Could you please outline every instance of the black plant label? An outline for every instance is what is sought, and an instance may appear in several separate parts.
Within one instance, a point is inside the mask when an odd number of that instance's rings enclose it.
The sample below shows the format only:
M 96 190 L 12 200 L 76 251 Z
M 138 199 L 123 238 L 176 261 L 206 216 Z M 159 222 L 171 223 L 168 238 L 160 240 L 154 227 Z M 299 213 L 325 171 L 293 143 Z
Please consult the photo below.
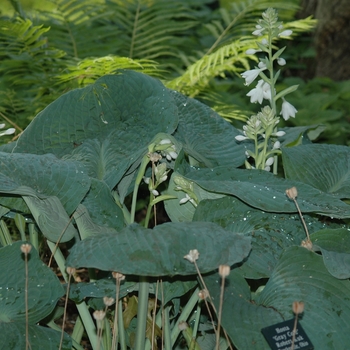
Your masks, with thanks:
M 295 320 L 294 318 L 289 320 L 261 329 L 261 331 L 269 345 L 272 350 L 292 350 L 293 332 Z M 295 333 L 294 346 L 294 350 L 310 350 L 314 349 L 312 344 L 301 325 L 298 322 Z

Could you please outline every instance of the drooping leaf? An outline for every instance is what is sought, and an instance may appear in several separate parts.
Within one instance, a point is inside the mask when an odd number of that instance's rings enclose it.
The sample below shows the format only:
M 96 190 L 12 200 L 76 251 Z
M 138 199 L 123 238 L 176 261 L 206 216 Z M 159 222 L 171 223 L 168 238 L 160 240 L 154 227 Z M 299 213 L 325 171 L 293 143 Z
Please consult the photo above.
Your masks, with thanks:
M 295 180 L 288 180 L 280 178 L 267 171 L 239 169 L 232 167 L 221 166 L 211 169 L 202 169 L 194 170 L 185 175 L 186 179 L 193 181 L 208 191 L 236 196 L 243 201 L 253 207 L 266 211 L 279 213 L 282 212 L 290 213 L 297 212 L 294 202 L 286 197 L 285 190 L 295 186 L 298 190 L 298 201 L 300 209 L 304 213 L 316 213 L 337 218 L 346 218 L 350 217 L 350 206 L 340 200 L 309 185 Z
M 76 244 L 72 249 L 67 261 L 67 266 L 78 267 L 93 267 L 108 271 L 118 271 L 126 275 L 161 276 L 166 275 L 173 276 L 178 274 L 183 275 L 197 274 L 194 264 L 183 258 L 191 250 L 196 249 L 200 252 L 200 257 L 197 262 L 199 268 L 202 273 L 208 272 L 214 269 L 219 265 L 224 263 L 230 265 L 242 261 L 248 254 L 250 250 L 250 238 L 236 235 L 212 223 L 188 222 L 185 223 L 167 223 L 157 226 L 153 230 L 144 228 L 138 225 L 131 225 L 116 234 L 110 234 L 90 237 Z
M 350 148 L 345 146 L 320 144 L 312 144 L 289 148 L 284 148 L 282 151 L 284 169 L 286 178 L 308 184 L 324 192 L 332 195 L 337 198 L 350 198 Z
M 24 319 L 23 321 L 4 323 L 6 322 L 0 322 L 0 349 L 5 350 L 26 349 L 26 325 Z M 61 332 L 45 327 L 33 324 L 30 324 L 28 328 L 29 337 L 29 341 L 31 349 L 57 350 L 60 346 Z M 61 349 L 64 350 L 72 350 L 72 340 L 65 332 Z
M 306 239 L 306 234 L 302 223 L 298 214 L 272 213 L 261 211 L 251 207 L 232 196 L 225 196 L 225 197 L 213 200 L 204 200 L 200 202 L 194 214 L 193 221 L 204 221 L 213 222 L 235 233 L 251 237 L 252 241 L 252 249 L 249 255 L 242 265 L 240 265 L 239 270 L 244 277 L 252 279 L 257 279 L 269 277 L 274 269 L 279 260 L 280 256 L 284 249 L 291 246 L 300 245 L 302 241 Z M 329 224 L 320 221 L 316 218 L 309 215 L 303 215 L 304 219 L 310 233 L 326 228 Z
M 82 202 L 90 214 L 92 221 L 98 225 L 112 228 L 116 230 L 120 229 L 124 227 L 124 219 L 123 214 L 121 209 L 115 202 L 112 196 L 110 191 L 105 182 L 92 178 L 91 181 L 91 186 L 89 191 L 87 195 Z
M 244 163 L 246 157 L 245 152 L 247 146 L 242 145 L 235 140 L 235 136 L 240 135 L 239 131 L 221 117 L 211 109 L 198 101 L 187 97 L 173 90 L 172 95 L 179 109 L 179 124 L 174 134 L 175 138 L 182 142 L 185 152 L 194 158 L 201 164 L 207 167 L 213 167 L 219 165 L 230 165 L 238 167 Z
M 238 270 L 233 269 L 225 280 L 224 296 L 222 314 L 222 325 L 237 349 L 258 349 L 264 350 L 268 348 L 266 342 L 260 330 L 267 325 L 277 323 L 283 320 L 280 314 L 274 309 L 259 305 L 252 301 L 250 290 L 249 286 Z M 217 310 L 219 310 L 221 283 L 221 278 L 217 273 L 204 278 L 204 279 Z
M 311 235 L 310 238 L 314 246 L 314 250 L 319 250 L 321 251 L 324 263 L 330 274 L 337 278 L 342 279 L 346 279 L 350 278 L 350 237 L 349 230 L 344 228 L 338 229 L 327 229 L 316 232 Z
M 41 231 L 50 241 L 63 243 L 72 239 L 77 233 L 69 217 L 58 198 L 54 196 L 41 199 L 29 196 L 23 196 L 24 200 L 28 206 L 37 224 Z
M 111 227 L 101 226 L 94 223 L 91 218 L 89 213 L 84 205 L 80 204 L 74 214 L 74 218 L 79 231 L 79 232 L 81 239 L 84 239 L 90 236 L 108 233 L 117 233 L 116 229 L 115 229 Z
M 11 153 L 7 153 L 1 152 L 0 156 L 1 160 L 0 177 L 0 193 L 12 195 L 30 196 L 44 199 L 51 196 L 56 196 L 60 201 L 68 214 L 71 214 L 76 208 L 87 192 L 90 186 L 90 180 L 86 173 L 85 169 L 79 162 L 59 160 L 52 155 L 42 155 Z M 2 205 L 7 206 L 7 197 L 2 196 L 0 199 Z
M 302 301 L 305 305 L 304 312 L 300 320 L 301 324 L 316 349 L 342 349 L 347 346 L 350 340 L 350 336 L 349 332 L 344 332 L 343 329 L 349 329 L 350 325 L 350 280 L 339 280 L 332 276 L 327 270 L 324 264 L 322 257 L 302 247 L 289 247 L 283 254 L 271 277 L 264 288 L 256 302 L 268 308 L 272 308 L 276 310 L 286 319 L 294 318 L 292 307 L 293 301 Z M 274 322 L 266 322 L 266 326 L 272 325 Z
M 20 323 L 25 322 L 25 263 L 23 255 L 20 249 L 22 242 L 16 242 L 13 244 L 0 249 L 0 265 L 2 268 L 0 272 L 0 285 L 1 289 L 0 306 L 0 323 L 7 322 Z M 64 293 L 63 287 L 54 273 L 45 265 L 41 261 L 36 250 L 32 247 L 31 251 L 28 256 L 28 317 L 29 323 L 34 325 L 48 315 L 54 308 L 58 300 Z

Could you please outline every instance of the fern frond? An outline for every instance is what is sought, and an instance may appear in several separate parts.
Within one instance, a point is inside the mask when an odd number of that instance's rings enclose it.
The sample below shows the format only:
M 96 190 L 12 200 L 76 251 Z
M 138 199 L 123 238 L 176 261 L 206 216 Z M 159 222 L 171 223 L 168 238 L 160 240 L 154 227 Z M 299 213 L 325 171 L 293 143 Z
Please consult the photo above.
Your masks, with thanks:
M 217 48 L 242 36 L 249 35 L 256 24 L 257 19 L 261 17 L 261 13 L 268 8 L 272 7 L 278 10 L 282 10 L 289 11 L 290 14 L 294 13 L 298 8 L 298 6 L 291 2 L 283 0 L 276 1 L 262 0 L 245 0 L 238 2 L 232 2 L 230 10 L 223 8 L 219 9 L 216 19 L 205 25 L 208 31 L 212 34 L 215 39 L 215 41 L 206 53 L 209 54 Z
M 57 79 L 62 83 L 66 83 L 70 81 L 76 81 L 79 87 L 83 87 L 94 82 L 95 80 L 104 75 L 116 73 L 118 70 L 125 69 L 129 69 L 137 71 L 156 77 L 161 78 L 162 71 L 159 69 L 156 62 L 149 60 L 139 60 L 126 57 L 119 57 L 111 55 L 92 59 L 84 59 L 78 62 L 77 65 L 68 65 L 65 70 L 69 73 L 64 73 L 57 76 Z
M 193 97 L 200 93 L 208 84 L 211 79 L 218 76 L 223 77 L 228 73 L 237 74 L 242 71 L 249 69 L 249 61 L 245 51 L 255 45 L 255 38 L 240 38 L 242 39 L 223 46 L 212 53 L 205 56 L 187 68 L 187 69 L 183 75 L 167 83 L 166 82 L 167 87 L 177 90 L 192 97 Z M 248 57 L 251 59 L 255 57 Z

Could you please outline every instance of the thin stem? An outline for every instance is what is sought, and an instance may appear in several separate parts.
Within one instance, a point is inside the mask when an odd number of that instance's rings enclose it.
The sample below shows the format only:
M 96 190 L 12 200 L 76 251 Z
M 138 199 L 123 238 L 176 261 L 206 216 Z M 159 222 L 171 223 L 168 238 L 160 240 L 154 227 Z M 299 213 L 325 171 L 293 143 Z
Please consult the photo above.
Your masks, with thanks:
M 120 282 L 120 278 L 116 278 L 116 295 L 115 302 L 116 300 L 115 307 L 115 311 L 114 322 L 113 333 L 112 350 L 116 350 L 117 348 L 118 327 L 118 317 L 119 299 Z
M 218 316 L 218 321 L 216 337 L 216 350 L 219 350 L 220 338 L 221 319 L 222 315 L 222 310 L 225 285 L 225 277 L 222 277 L 220 295 L 220 302 Z
M 118 331 L 119 337 L 119 341 L 121 349 L 122 350 L 127 350 L 126 340 L 125 335 L 123 319 L 122 306 L 122 302 L 123 301 L 119 300 L 118 315 L 118 323 L 119 333 Z
M 29 324 L 28 305 L 28 253 L 24 253 L 25 261 L 25 311 L 26 331 L 26 344 L 25 349 L 27 350 L 30 348 L 31 348 L 29 341 Z
M 13 243 L 12 240 L 10 233 L 4 220 L 2 219 L 0 219 L 0 238 L 2 246 L 5 246 L 10 245 Z
M 296 313 L 295 318 L 293 330 L 292 334 L 293 333 L 292 339 L 291 350 L 294 350 L 294 347 L 296 332 L 298 317 L 298 313 L 297 315 Z
M 96 328 L 92 319 L 88 308 L 85 302 L 75 303 L 80 316 L 85 328 L 85 330 L 89 338 L 92 345 L 93 349 L 97 349 L 98 340 L 96 334 Z M 68 275 L 65 270 L 65 260 L 63 255 L 59 247 L 55 250 L 55 244 L 47 240 L 47 243 L 52 253 L 54 251 L 53 255 L 57 264 L 61 271 L 63 277 L 66 282 L 69 280 Z
M 171 344 L 173 348 L 177 338 L 181 331 L 179 327 L 179 325 L 182 321 L 186 321 L 190 315 L 193 311 L 194 308 L 198 302 L 198 296 L 199 288 L 196 288 L 191 297 L 185 306 L 182 310 L 181 314 L 172 329 L 171 336 Z
M 63 341 L 64 337 L 64 328 L 66 320 L 67 313 L 68 299 L 70 287 L 71 280 L 72 274 L 73 273 L 69 273 L 69 278 L 67 288 L 65 301 L 64 312 L 62 324 L 61 336 L 60 341 L 59 350 L 63 349 L 62 348 Z
M 307 240 L 310 241 L 310 238 L 307 226 L 306 225 L 305 221 L 302 214 L 296 199 L 294 198 L 293 200 L 295 204 L 299 214 L 301 220 L 303 224 L 304 228 L 305 231 L 307 236 Z
M 35 249 L 39 251 L 39 235 L 37 229 L 36 231 L 35 224 L 33 223 L 28 223 L 29 239 L 31 243 L 34 247 Z
M 139 285 L 138 311 L 137 314 L 137 325 L 135 343 L 135 350 L 145 350 L 145 336 L 147 320 L 148 303 L 149 293 L 149 278 L 142 276 L 140 276 Z

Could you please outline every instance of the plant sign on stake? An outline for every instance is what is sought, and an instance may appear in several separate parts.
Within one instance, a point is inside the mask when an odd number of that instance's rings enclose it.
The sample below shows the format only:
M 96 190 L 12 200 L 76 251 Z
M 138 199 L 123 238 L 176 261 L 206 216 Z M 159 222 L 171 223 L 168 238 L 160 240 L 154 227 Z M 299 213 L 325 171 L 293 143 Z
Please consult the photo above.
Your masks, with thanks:
M 248 94 L 252 103 L 268 103 L 239 130 L 204 104 L 166 87 L 157 79 L 129 69 L 101 77 L 86 87 L 67 92 L 40 112 L 14 144 L 0 147 L 0 342 L 4 349 L 83 349 L 81 344 L 84 336 L 94 350 L 114 350 L 197 349 L 279 349 L 346 349 L 350 341 L 350 307 L 350 239 L 348 223 L 350 216 L 350 147 L 312 143 L 306 132 L 315 126 L 279 129 L 279 114 L 285 119 L 296 117 L 297 110 L 285 98 L 298 88 L 294 85 L 279 91 L 277 83 L 281 71 L 274 72 L 276 64 L 283 67 L 286 63 L 282 55 L 285 49 L 277 47 L 278 39 L 293 35 L 278 19 L 277 12 L 270 8 L 264 12 L 253 33 L 257 47 L 248 50 L 249 55 L 258 55 L 258 66 L 241 74 L 248 86 L 258 78 L 257 85 Z M 61 284 L 53 271 L 40 261 L 43 246 L 57 264 L 65 283 Z M 65 333 L 68 298 L 75 304 L 78 314 L 71 332 Z M 158 218 L 164 206 L 169 221 L 159 224 Z M 64 308 L 57 301 L 65 294 Z M 12 232 L 17 226 L 19 239 Z

